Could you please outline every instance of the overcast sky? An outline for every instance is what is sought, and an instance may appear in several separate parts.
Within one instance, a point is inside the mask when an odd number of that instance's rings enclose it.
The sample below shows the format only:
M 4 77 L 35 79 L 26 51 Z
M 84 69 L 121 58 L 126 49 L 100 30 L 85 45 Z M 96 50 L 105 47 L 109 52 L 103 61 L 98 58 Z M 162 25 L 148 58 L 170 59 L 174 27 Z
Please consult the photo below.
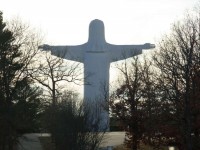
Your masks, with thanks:
M 3 17 L 7 20 L 17 16 L 22 19 L 22 21 L 28 22 L 30 25 L 39 29 L 46 35 L 46 41 L 51 44 L 71 45 L 85 43 L 88 38 L 88 30 L 90 21 L 94 19 L 99 19 L 103 21 L 105 26 L 105 33 L 107 42 L 114 44 L 140 44 L 148 42 L 154 43 L 159 40 L 160 36 L 168 31 L 172 23 L 183 15 L 188 9 L 192 9 L 199 0 L 47 0 L 0 0 L 0 9 L 4 13 Z
M 44 35 L 45 33 L 46 44 L 63 45 L 72 45 L 81 44 L 87 42 L 89 23 L 94 19 L 99 19 L 103 21 L 105 26 L 105 34 L 107 42 L 114 44 L 133 44 L 154 43 L 158 42 L 161 36 L 169 31 L 171 24 L 182 17 L 186 11 L 194 8 L 197 4 L 198 0 L 47 0 L 0 0 L 0 11 L 3 11 L 3 16 L 5 20 L 9 20 L 15 17 L 19 17 L 24 22 L 29 23 L 31 27 L 38 28 Z M 116 76 L 116 70 L 111 67 L 111 82 Z

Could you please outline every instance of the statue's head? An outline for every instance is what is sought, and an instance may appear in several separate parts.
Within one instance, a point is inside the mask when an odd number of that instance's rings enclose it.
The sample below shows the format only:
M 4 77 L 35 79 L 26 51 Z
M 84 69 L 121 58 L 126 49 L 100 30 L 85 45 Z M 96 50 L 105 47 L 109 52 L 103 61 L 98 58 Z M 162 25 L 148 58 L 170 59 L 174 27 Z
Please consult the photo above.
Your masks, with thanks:
M 89 28 L 89 35 L 88 42 L 97 43 L 105 43 L 105 38 L 104 29 L 104 25 L 103 21 L 96 19 L 92 21 L 91 22 Z

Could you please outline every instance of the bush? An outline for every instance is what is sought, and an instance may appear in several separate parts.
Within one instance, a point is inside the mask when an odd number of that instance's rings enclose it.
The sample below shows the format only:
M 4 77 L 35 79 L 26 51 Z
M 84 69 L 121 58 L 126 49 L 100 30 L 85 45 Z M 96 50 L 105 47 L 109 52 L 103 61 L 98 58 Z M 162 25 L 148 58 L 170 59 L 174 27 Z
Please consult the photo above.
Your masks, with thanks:
M 94 131 L 94 129 L 98 128 L 98 122 L 97 125 L 92 127 L 88 125 L 88 117 L 89 111 L 84 111 L 84 108 L 82 104 L 77 105 L 73 100 L 69 100 L 64 100 L 60 103 L 55 106 L 49 106 L 45 111 L 44 117 L 45 123 L 45 128 L 51 133 L 52 137 L 52 142 L 54 142 L 57 150 L 94 150 L 98 149 L 99 146 L 102 140 L 104 133 L 105 132 L 91 132 L 89 131 Z

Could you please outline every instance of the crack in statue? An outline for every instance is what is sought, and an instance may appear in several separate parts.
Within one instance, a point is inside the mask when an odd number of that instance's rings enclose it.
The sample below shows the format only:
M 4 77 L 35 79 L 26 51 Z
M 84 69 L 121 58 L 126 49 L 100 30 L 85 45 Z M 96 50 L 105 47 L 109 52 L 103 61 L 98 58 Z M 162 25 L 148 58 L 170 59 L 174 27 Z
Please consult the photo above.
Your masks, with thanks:
M 90 83 L 84 85 L 84 104 L 93 104 L 95 100 L 95 104 L 103 104 L 108 105 L 107 102 L 109 94 L 109 75 L 110 63 L 121 60 L 125 59 L 141 54 L 143 49 L 150 49 L 155 48 L 154 44 L 147 43 L 142 45 L 115 45 L 107 43 L 105 39 L 104 29 L 104 25 L 102 21 L 96 19 L 91 22 L 89 28 L 89 37 L 87 42 L 81 45 L 71 46 L 57 46 L 43 45 L 38 47 L 46 51 L 51 51 L 51 54 L 60 57 L 60 53 L 67 52 L 62 58 L 69 60 L 81 62 L 84 64 L 84 76 L 87 76 L 89 74 L 93 74 L 86 79 L 85 83 Z M 109 131 L 108 123 L 109 125 L 109 114 L 108 110 L 104 109 L 99 109 L 100 123 L 99 121 L 100 127 L 99 131 L 107 128 Z M 92 113 L 97 112 L 97 107 L 90 107 Z

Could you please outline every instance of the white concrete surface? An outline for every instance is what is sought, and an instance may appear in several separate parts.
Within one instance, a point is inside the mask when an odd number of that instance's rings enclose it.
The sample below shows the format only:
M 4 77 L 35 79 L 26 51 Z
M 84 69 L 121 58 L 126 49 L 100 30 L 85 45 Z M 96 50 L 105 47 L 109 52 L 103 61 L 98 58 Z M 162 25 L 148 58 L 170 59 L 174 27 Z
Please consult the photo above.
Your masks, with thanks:
M 104 147 L 110 147 L 108 146 L 114 147 L 120 145 L 124 143 L 125 133 L 126 132 L 107 132 L 104 137 L 101 145 L 99 146 Z

